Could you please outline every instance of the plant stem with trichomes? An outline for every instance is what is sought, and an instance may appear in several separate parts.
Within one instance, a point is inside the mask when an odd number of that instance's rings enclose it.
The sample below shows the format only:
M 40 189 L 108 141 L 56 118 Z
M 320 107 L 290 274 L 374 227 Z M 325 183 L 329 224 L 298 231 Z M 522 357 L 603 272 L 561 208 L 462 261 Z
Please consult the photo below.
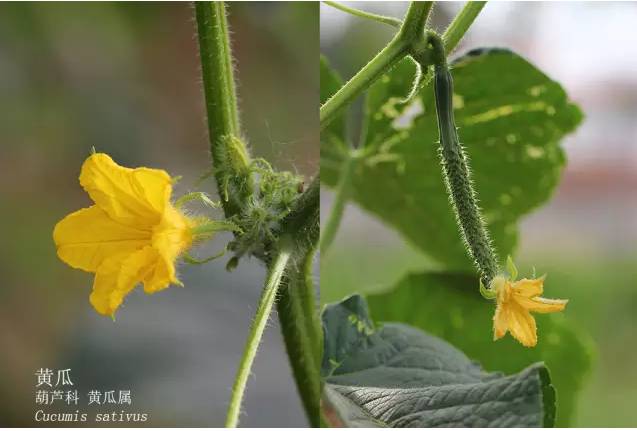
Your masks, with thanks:
M 320 116 L 321 130 L 325 127 L 339 114 L 340 110 L 352 102 L 357 96 L 391 68 L 395 64 L 409 54 L 411 44 L 418 40 L 423 32 L 425 24 L 432 7 L 433 2 L 412 2 L 409 7 L 404 20 L 399 30 L 391 41 L 365 66 L 330 98 L 320 107 Z M 359 157 L 355 150 L 350 150 L 341 170 L 335 198 L 329 218 L 325 227 L 321 234 L 320 247 L 321 254 L 325 255 L 335 236 L 351 191 L 351 183 L 354 166 Z
M 298 198 L 293 211 L 281 222 L 282 230 L 278 232 L 267 256 L 274 257 L 264 259 L 269 273 L 250 332 L 233 388 L 226 424 L 232 428 L 237 425 L 248 377 L 267 321 L 277 297 L 277 291 L 281 288 L 284 302 L 293 306 L 279 308 L 279 317 L 289 358 L 306 412 L 312 425 L 318 425 L 318 404 L 320 399 L 317 354 L 321 336 L 320 327 L 310 310 L 316 310 L 316 303 L 308 275 L 303 272 L 309 270 L 312 253 L 318 240 L 319 218 L 319 187 L 317 178 L 315 184 Z M 250 156 L 241 138 L 241 134 L 226 11 L 224 2 L 195 2 L 195 8 L 208 126 L 215 178 L 226 217 L 241 215 L 254 195 L 255 181 L 252 173 Z M 305 289 L 292 291 L 285 274 L 296 274 L 294 289 Z
M 262 336 L 276 299 L 278 289 L 291 253 L 289 246 L 285 240 L 270 269 L 257 309 L 240 363 L 232 390 L 232 394 L 225 424 L 226 427 L 237 427 L 238 423 L 241 405 L 247 382 Z
M 349 7 L 334 1 L 324 1 L 323 3 L 334 8 L 358 17 L 367 19 L 375 21 L 392 26 L 393 27 L 398 28 L 401 26 L 402 22 L 398 19 L 391 17 L 376 14 Z
M 253 189 L 252 179 L 249 167 L 250 159 L 247 149 L 241 140 L 240 127 L 228 27 L 224 2 L 195 2 L 195 11 L 207 116 L 208 130 L 212 153 L 215 177 L 226 217 L 238 214 Z
M 320 228 L 320 179 L 316 177 L 301 197 L 297 200 L 293 209 L 286 221 L 286 228 L 281 234 L 294 240 L 291 257 L 287 266 L 283 283 L 279 291 L 277 306 L 281 329 L 299 394 L 311 426 L 320 427 L 320 399 L 321 383 L 319 370 L 322 353 L 322 328 L 319 321 L 318 308 L 316 304 L 317 292 L 312 281 L 312 265 Z
M 448 56 L 452 52 L 475 20 L 478 15 L 487 3 L 486 1 L 468 1 L 460 12 L 459 12 L 445 31 L 442 36 L 445 51 Z
M 433 2 L 412 2 L 401 27 L 392 40 L 367 64 L 320 107 L 320 127 L 322 131 L 339 114 L 341 109 L 348 105 L 361 93 L 399 61 L 407 55 L 409 46 L 423 29 Z

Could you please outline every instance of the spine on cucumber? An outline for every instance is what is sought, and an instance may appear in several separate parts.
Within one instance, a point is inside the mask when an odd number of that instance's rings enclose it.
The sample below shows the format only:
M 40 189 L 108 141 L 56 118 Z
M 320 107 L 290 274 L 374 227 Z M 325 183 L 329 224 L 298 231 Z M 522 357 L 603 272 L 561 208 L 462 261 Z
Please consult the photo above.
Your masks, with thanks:
M 456 214 L 461 233 L 468 251 L 479 271 L 482 280 L 487 287 L 491 281 L 498 273 L 498 262 L 478 206 L 465 153 L 459 141 L 454 119 L 453 106 L 453 82 L 452 77 L 446 64 L 435 65 L 434 88 L 440 139 L 440 149 L 445 181 L 453 208 Z

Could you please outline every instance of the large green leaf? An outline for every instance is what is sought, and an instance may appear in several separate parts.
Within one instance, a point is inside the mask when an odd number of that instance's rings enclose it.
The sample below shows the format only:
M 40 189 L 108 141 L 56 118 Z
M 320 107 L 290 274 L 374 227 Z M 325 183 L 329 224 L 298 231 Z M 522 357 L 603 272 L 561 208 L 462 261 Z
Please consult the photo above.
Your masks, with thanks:
M 516 374 L 506 376 L 501 373 L 487 373 L 476 363 L 470 360 L 460 351 L 444 341 L 409 326 L 395 323 L 387 323 L 376 329 L 368 316 L 367 304 L 357 295 L 327 307 L 323 314 L 325 345 L 322 372 L 325 379 L 324 397 L 327 404 L 345 426 L 352 427 L 368 426 L 413 427 L 523 427 L 552 426 L 555 412 L 555 394 L 546 368 L 540 362 L 530 366 Z
M 558 182 L 565 159 L 559 143 L 563 136 L 573 130 L 582 119 L 581 111 L 569 101 L 562 87 L 523 58 L 507 50 L 475 50 L 453 62 L 454 94 L 454 108 L 460 138 L 466 148 L 483 212 L 495 245 L 501 256 L 511 254 L 517 235 L 517 222 L 520 217 L 547 200 Z M 414 244 L 448 268 L 466 268 L 471 264 L 460 239 L 443 181 L 437 147 L 438 134 L 431 86 L 425 88 L 411 105 L 400 103 L 411 87 L 416 67 L 408 60 L 404 60 L 370 87 L 366 107 L 366 146 L 376 146 L 390 158 L 398 156 L 398 161 L 361 165 L 354 176 L 353 200 L 397 229 Z M 321 180 L 333 187 L 337 182 L 341 152 L 335 150 L 333 143 L 325 133 L 322 137 L 321 166 Z
M 496 342 L 492 342 L 492 318 L 495 306 L 478 295 L 478 277 L 459 274 L 442 274 L 413 274 L 405 277 L 392 291 L 368 297 L 371 312 L 378 321 L 401 321 L 424 330 L 449 342 L 480 362 L 487 370 L 496 370 L 510 373 L 536 361 L 544 361 L 551 370 L 552 382 L 558 392 L 558 405 L 557 426 L 566 426 L 572 416 L 576 398 L 591 365 L 591 351 L 589 339 L 574 328 L 565 317 L 568 311 L 554 315 L 537 315 L 539 344 L 533 349 L 525 348 L 509 336 Z

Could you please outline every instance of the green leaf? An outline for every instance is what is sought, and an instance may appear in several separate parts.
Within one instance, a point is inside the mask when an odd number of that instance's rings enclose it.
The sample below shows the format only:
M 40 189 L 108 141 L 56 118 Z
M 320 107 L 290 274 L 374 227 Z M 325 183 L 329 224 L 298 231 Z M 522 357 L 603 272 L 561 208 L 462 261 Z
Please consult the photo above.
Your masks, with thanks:
M 387 323 L 375 329 L 369 317 L 366 302 L 356 294 L 337 304 L 327 306 L 323 314 L 325 348 L 322 373 L 326 381 L 324 395 L 327 404 L 345 426 L 427 427 L 527 427 L 552 426 L 555 412 L 555 396 L 546 367 L 540 363 L 533 364 L 516 374 L 505 376 L 501 373 L 488 373 L 452 345 L 412 327 L 396 323 Z
M 495 245 L 502 258 L 511 253 L 516 241 L 518 220 L 548 199 L 559 180 L 566 157 L 558 143 L 568 133 L 574 130 L 583 117 L 580 110 L 569 101 L 562 87 L 523 58 L 509 50 L 475 50 L 453 62 L 452 72 L 455 84 L 454 107 L 459 134 L 468 154 L 481 206 Z M 432 90 L 430 85 L 409 105 L 401 104 L 401 100 L 409 93 L 415 71 L 414 63 L 404 60 L 370 87 L 366 108 L 366 146 L 376 148 L 376 158 L 361 166 L 354 176 L 352 194 L 355 201 L 401 232 L 407 239 L 448 268 L 464 269 L 472 265 L 461 241 L 442 178 L 438 149 L 438 134 Z M 340 154 L 329 140 L 322 139 L 321 180 L 333 187 L 337 181 Z
M 496 342 L 492 341 L 492 319 L 495 303 L 483 299 L 478 292 L 479 281 L 476 276 L 440 273 L 436 274 L 412 274 L 405 277 L 392 291 L 368 297 L 370 309 L 377 320 L 386 321 L 398 320 L 426 331 L 449 342 L 483 365 L 488 370 L 496 370 L 508 373 L 514 372 L 530 363 L 543 360 L 551 371 L 552 382 L 558 394 L 558 405 L 557 426 L 567 426 L 573 414 L 577 397 L 591 366 L 591 342 L 587 336 L 579 332 L 567 321 L 568 310 L 559 314 L 543 315 L 535 314 L 538 325 L 538 345 L 534 348 L 525 348 L 508 335 Z M 550 275 L 547 281 L 550 290 Z

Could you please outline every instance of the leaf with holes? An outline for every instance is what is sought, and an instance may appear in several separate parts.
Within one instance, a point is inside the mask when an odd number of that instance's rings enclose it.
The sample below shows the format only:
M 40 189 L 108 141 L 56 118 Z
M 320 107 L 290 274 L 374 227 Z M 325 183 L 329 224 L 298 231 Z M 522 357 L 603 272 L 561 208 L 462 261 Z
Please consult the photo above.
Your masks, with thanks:
M 407 325 L 389 322 L 376 329 L 369 318 L 366 302 L 358 295 L 327 307 L 322 315 L 325 334 L 322 373 L 325 379 L 324 396 L 326 407 L 335 424 L 350 427 L 529 427 L 552 426 L 555 415 L 555 395 L 546 366 L 540 363 L 533 364 L 518 373 L 507 376 L 500 373 L 489 373 L 448 343 Z
M 501 256 L 511 255 L 517 238 L 517 223 L 520 218 L 547 200 L 559 181 L 565 158 L 559 143 L 566 134 L 574 130 L 582 118 L 581 110 L 569 101 L 562 87 L 523 58 L 506 49 L 475 50 L 452 62 L 454 84 L 454 110 L 460 138 L 468 154 L 481 206 L 495 245 Z M 410 92 L 415 68 L 412 62 L 405 59 L 380 79 L 370 88 L 366 104 L 366 122 L 365 146 L 375 149 L 376 156 L 359 165 L 353 180 L 353 200 L 394 227 L 419 248 L 448 268 L 463 269 L 471 265 L 463 246 L 448 199 L 442 176 L 438 151 L 438 134 L 432 88 L 427 86 L 410 105 L 401 104 L 401 99 Z M 332 141 L 322 139 L 321 166 L 321 180 L 332 187 L 337 183 L 340 152 L 336 151 Z
M 552 371 L 552 382 L 559 394 L 558 426 L 568 426 L 575 407 L 577 396 L 591 367 L 591 342 L 588 336 L 574 326 L 565 315 L 537 315 L 539 340 L 538 345 L 532 349 L 524 347 L 508 336 L 496 342 L 492 341 L 492 319 L 495 305 L 483 299 L 478 292 L 478 276 L 455 273 L 420 273 L 407 275 L 389 292 L 368 296 L 369 307 L 375 318 L 381 321 L 400 321 L 426 331 L 452 344 L 483 365 L 486 369 L 502 371 L 508 373 L 514 372 L 530 363 L 543 360 Z

